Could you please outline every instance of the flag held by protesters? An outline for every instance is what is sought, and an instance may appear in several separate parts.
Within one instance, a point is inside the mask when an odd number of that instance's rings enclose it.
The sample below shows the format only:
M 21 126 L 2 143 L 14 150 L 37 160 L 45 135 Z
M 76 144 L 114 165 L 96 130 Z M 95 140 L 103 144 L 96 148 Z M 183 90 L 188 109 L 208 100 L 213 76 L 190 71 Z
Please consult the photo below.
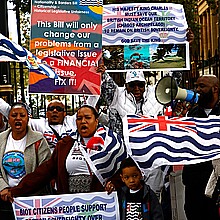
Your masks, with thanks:
M 124 127 L 124 132 L 125 142 L 128 152 L 143 170 L 147 171 L 163 165 L 179 165 L 194 164 L 215 159 L 220 158 L 220 117 L 201 118 L 185 117 L 174 117 L 170 118 L 166 116 L 161 116 L 153 117 L 134 115 L 128 115 L 123 119 Z
M 31 70 L 40 74 L 43 74 L 50 78 L 58 79 L 59 77 L 50 66 L 45 63 L 40 59 L 36 57 L 36 56 L 26 49 L 18 44 L 12 41 L 0 33 L 0 62 L 21 62 Z
M 119 169 L 121 161 L 127 157 L 127 154 L 125 146 L 122 139 L 119 135 L 115 133 L 111 130 L 106 127 L 99 127 L 94 135 L 87 144 L 86 148 L 82 147 L 82 145 L 80 149 L 91 169 L 97 177 L 102 184 L 105 185 L 106 181 L 115 174 L 118 169 Z
M 9 61 L 20 62 L 24 62 L 26 61 L 27 53 L 25 49 L 21 46 L 13 42 L 4 36 L 0 33 L 0 61 Z

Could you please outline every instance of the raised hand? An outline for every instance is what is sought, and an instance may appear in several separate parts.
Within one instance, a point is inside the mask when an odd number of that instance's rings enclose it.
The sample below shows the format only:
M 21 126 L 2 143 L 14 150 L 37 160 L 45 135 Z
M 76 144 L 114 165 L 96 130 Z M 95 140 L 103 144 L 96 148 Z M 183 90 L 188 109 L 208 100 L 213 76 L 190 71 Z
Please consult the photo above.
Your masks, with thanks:
M 193 42 L 195 37 L 193 32 L 190 27 L 189 29 L 188 27 L 187 31 L 187 35 L 186 33 L 187 40 L 189 43 L 190 44 Z
M 104 64 L 100 64 L 97 68 L 96 72 L 100 72 L 102 76 L 102 74 L 106 71 L 106 68 Z
M 108 194 L 111 194 L 115 189 L 115 188 L 114 184 L 110 181 L 106 183 L 105 190 L 106 192 L 107 190 Z

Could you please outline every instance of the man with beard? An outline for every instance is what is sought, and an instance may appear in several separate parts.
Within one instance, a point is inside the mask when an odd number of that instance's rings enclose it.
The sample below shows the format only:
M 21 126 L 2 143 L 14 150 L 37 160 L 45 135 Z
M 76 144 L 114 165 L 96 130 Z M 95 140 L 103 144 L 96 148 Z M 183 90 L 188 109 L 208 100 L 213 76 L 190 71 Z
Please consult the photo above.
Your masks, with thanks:
M 187 219 L 190 220 L 219 220 L 218 212 L 218 208 L 214 199 L 209 198 L 205 196 L 205 191 L 206 185 L 213 170 L 212 161 L 211 161 L 201 163 L 192 165 L 185 165 L 183 169 L 182 177 L 183 183 L 185 186 L 185 202 L 184 207 Z M 199 96 L 198 104 L 194 107 L 188 112 L 187 116 L 193 117 L 206 118 L 210 115 L 220 115 L 219 90 L 219 81 L 217 77 L 213 75 L 205 75 L 198 78 L 196 84 L 196 89 Z
M 51 152 L 53 151 L 58 141 L 59 140 L 64 137 L 68 135 L 70 136 L 74 136 L 76 131 L 75 115 L 71 116 L 66 116 L 65 107 L 63 103 L 59 100 L 55 99 L 57 100 L 52 100 L 48 105 L 46 114 L 47 118 L 43 118 L 37 119 L 30 118 L 29 123 L 29 124 L 34 131 L 38 131 L 42 133 L 46 139 L 50 148 Z M 11 106 L 2 99 L 0 97 L 0 112 L 7 118 L 8 118 L 8 114 L 11 108 Z

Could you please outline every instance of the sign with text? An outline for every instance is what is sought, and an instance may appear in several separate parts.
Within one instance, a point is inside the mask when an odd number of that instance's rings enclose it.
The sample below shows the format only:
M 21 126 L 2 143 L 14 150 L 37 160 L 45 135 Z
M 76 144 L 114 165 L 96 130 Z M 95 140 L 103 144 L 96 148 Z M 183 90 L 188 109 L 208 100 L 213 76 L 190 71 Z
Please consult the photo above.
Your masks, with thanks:
M 109 195 L 105 192 L 94 192 L 96 193 L 74 194 L 70 194 L 42 196 L 24 197 L 19 197 L 14 199 L 13 206 L 14 213 L 17 220 L 80 220 L 98 220 L 119 219 L 119 213 L 117 193 L 115 191 Z
M 30 70 L 29 83 L 29 93 L 36 93 L 59 94 L 100 94 L 100 83 L 101 81 L 100 74 L 95 72 L 101 57 L 102 47 L 102 1 L 98 1 L 91 0 L 87 1 L 79 0 L 52 1 L 44 0 L 32 0 L 31 33 L 30 49 L 33 54 L 51 67 L 54 72 L 46 72 L 46 74 L 42 74 L 38 68 Z
M 186 34 L 188 26 L 186 20 L 183 6 L 179 4 L 165 3 L 133 3 L 131 4 L 123 4 L 105 5 L 103 13 L 103 51 L 104 61 L 108 71 L 119 71 L 127 69 L 142 69 L 151 71 L 162 70 L 186 70 L 190 68 L 189 55 L 189 45 L 186 39 Z

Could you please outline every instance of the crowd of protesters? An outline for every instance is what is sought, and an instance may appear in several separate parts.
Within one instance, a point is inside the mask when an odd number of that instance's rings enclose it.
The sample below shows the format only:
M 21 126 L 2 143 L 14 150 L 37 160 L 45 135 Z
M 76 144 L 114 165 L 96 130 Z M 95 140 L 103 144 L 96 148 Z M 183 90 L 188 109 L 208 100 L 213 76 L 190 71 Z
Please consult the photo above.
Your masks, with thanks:
M 77 113 L 72 116 L 66 116 L 64 110 L 64 104 L 58 100 L 54 100 L 49 103 L 47 109 L 47 119 L 34 119 L 29 117 L 30 114 L 25 104 L 21 103 L 15 103 L 11 106 L 1 99 L 1 112 L 8 120 L 9 128 L 4 131 L 0 134 L 2 142 L 0 151 L 1 155 L 0 178 L 0 182 L 1 207 L 0 211 L 3 216 L 7 215 L 7 219 L 13 219 L 13 212 L 10 204 L 16 196 L 39 194 L 44 189 L 45 185 L 50 184 L 54 179 L 55 183 L 54 190 L 44 193 L 72 193 L 98 191 L 107 190 L 109 193 L 116 189 L 119 193 L 121 187 L 125 184 L 129 194 L 125 194 L 131 201 L 129 205 L 138 203 L 135 198 L 142 198 L 146 192 L 152 194 L 153 201 L 147 201 L 156 205 L 158 212 L 152 219 L 172 219 L 172 216 L 164 218 L 165 214 L 160 212 L 161 206 L 158 199 L 158 193 L 160 193 L 164 182 L 164 175 L 155 175 L 150 183 L 146 177 L 139 176 L 139 171 L 131 165 L 127 165 L 122 169 L 114 174 L 109 182 L 103 187 L 90 168 L 79 147 L 86 148 L 91 138 L 96 134 L 98 129 L 108 129 L 116 130 L 118 134 L 113 133 L 123 139 L 123 135 L 118 130 L 117 126 L 112 126 L 112 120 L 106 121 L 110 123 L 103 127 L 99 121 L 99 115 L 96 109 L 89 102 L 78 109 Z M 108 104 L 108 114 L 112 109 L 120 116 L 112 118 L 115 120 L 121 119 L 126 113 L 141 114 L 154 116 L 163 114 L 163 107 L 158 103 L 152 105 L 152 102 L 156 103 L 156 99 L 148 90 L 143 72 L 139 70 L 137 71 L 127 71 L 127 75 L 125 81 L 125 87 L 121 88 L 117 86 L 108 74 L 103 71 L 102 74 L 103 79 L 102 90 Z M 205 195 L 205 190 L 211 173 L 216 171 L 219 165 L 215 163 L 215 171 L 213 168 L 212 161 L 202 163 L 193 165 L 185 165 L 183 171 L 183 183 L 185 186 L 185 204 L 184 209 L 188 220 L 194 219 L 199 216 L 199 219 L 206 219 L 215 220 L 219 219 L 216 193 L 219 186 L 218 182 L 214 187 L 214 191 L 210 196 Z M 198 117 L 208 117 L 208 115 L 219 115 L 219 87 L 217 77 L 212 75 L 205 75 L 198 78 L 196 85 L 196 90 L 199 95 L 199 102 L 186 111 L 187 116 Z M 13 151 L 19 152 L 18 159 L 23 161 L 23 167 L 19 167 L 22 171 L 15 175 L 13 169 L 18 171 L 16 167 L 11 167 L 6 164 L 14 156 Z M 137 173 L 134 178 L 131 177 L 129 181 L 136 183 L 136 177 L 145 184 L 137 182 L 137 192 L 141 193 L 141 197 L 137 196 L 131 197 L 133 192 L 123 175 L 127 175 L 128 180 L 132 172 Z M 52 145 L 48 137 L 49 131 L 56 143 Z M 110 84 L 110 92 L 106 88 L 106 78 Z M 156 210 L 147 213 L 148 218 L 142 217 L 147 220 Z M 206 208 L 206 213 L 201 213 L 200 207 Z M 127 212 L 123 212 L 122 219 L 126 219 Z M 137 215 L 145 216 L 142 209 Z M 155 182 L 161 181 L 161 186 L 156 185 L 155 190 Z M 114 122 L 113 124 L 123 125 L 122 122 Z M 105 67 L 101 66 L 97 70 L 99 71 Z M 145 103 L 150 100 L 150 105 Z M 40 145 L 36 144 L 40 139 Z M 107 116 L 111 119 L 111 114 Z M 78 155 L 74 158 L 72 155 Z M 123 140 L 120 142 L 124 145 Z M 128 172 L 126 166 L 129 167 Z M 162 169 L 158 169 L 162 173 Z
M 6 219 L 14 219 L 11 203 L 15 197 L 33 195 L 79 193 L 106 191 L 110 194 L 115 189 L 118 194 L 121 219 L 127 219 L 134 218 L 146 220 L 172 220 L 172 214 L 167 215 L 159 200 L 165 180 L 164 170 L 169 170 L 160 167 L 143 175 L 136 162 L 127 155 L 124 140 L 122 118 L 128 114 L 138 114 L 150 116 L 164 115 L 164 106 L 158 103 L 155 97 L 155 86 L 148 85 L 142 70 L 126 70 L 125 87 L 119 87 L 108 74 L 103 63 L 96 70 L 102 74 L 101 97 L 92 97 L 87 99 L 87 103 L 79 107 L 75 115 L 71 116 L 66 115 L 64 103 L 57 99 L 50 102 L 47 107 L 46 118 L 32 119 L 28 106 L 21 102 L 10 105 L 0 98 L 0 133 L 1 142 L 0 147 L 0 216 Z M 216 160 L 192 165 L 185 165 L 183 169 L 183 183 L 185 187 L 185 201 L 184 208 L 187 220 L 205 219 L 214 220 L 219 219 L 218 206 L 218 200 L 220 187 L 219 174 L 220 161 Z M 219 98 L 219 79 L 213 75 L 205 75 L 198 78 L 196 84 L 196 91 L 199 95 L 198 103 L 188 109 L 183 108 L 181 116 L 187 116 L 205 118 L 211 115 L 220 115 Z M 116 149 L 125 149 L 120 156 L 121 160 L 115 171 L 107 180 L 103 186 L 88 162 L 85 154 L 89 155 L 97 151 L 104 151 L 109 147 L 106 143 L 108 138 L 114 138 Z M 104 100 L 107 106 L 106 115 L 102 117 L 98 112 L 98 99 Z M 20 161 L 16 163 L 11 164 L 11 161 Z M 135 211 L 130 211 L 135 208 Z

